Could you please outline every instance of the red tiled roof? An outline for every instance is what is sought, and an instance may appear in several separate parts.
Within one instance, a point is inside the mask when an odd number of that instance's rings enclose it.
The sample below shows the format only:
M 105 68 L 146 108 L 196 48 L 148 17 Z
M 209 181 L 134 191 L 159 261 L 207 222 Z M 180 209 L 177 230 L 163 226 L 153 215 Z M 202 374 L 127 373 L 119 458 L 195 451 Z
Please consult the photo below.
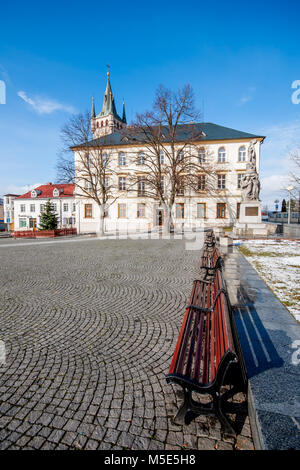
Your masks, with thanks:
M 75 185 L 73 184 L 45 184 L 47 185 L 42 185 L 36 188 L 34 188 L 38 193 L 35 199 L 52 198 L 54 189 L 56 188 L 59 190 L 63 190 L 63 192 L 60 192 L 59 196 L 55 196 L 58 197 L 72 197 L 74 194 Z M 19 199 L 23 199 L 27 198 L 31 199 L 31 195 L 32 189 L 24 194 L 16 198 Z M 40 195 L 38 192 L 41 191 Z

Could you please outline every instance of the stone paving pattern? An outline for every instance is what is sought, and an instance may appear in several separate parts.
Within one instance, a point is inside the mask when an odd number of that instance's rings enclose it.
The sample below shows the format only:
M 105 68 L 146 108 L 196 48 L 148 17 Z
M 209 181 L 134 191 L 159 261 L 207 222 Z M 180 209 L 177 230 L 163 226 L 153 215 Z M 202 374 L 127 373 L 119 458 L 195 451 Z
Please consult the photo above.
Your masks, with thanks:
M 237 396 L 239 411 L 236 418 L 240 431 L 237 438 L 221 436 L 220 425 L 216 418 L 199 416 L 188 426 L 174 425 L 172 420 L 182 399 L 181 390 L 166 383 L 165 375 L 168 371 L 193 279 L 199 277 L 199 251 L 185 251 L 184 241 L 178 240 L 85 240 L 75 243 L 34 244 L 0 249 L 1 262 L 0 285 L 0 339 L 5 341 L 7 352 L 6 366 L 0 366 L 0 449 L 139 449 L 154 450 L 207 449 L 253 449 L 245 396 Z

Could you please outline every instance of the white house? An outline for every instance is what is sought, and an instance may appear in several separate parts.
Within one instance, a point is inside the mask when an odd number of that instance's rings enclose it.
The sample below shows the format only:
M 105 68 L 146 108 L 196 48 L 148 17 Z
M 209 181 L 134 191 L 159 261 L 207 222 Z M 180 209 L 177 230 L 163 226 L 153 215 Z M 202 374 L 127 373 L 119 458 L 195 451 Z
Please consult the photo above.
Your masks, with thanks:
M 4 195 L 4 223 L 8 225 L 7 226 L 9 230 L 13 230 L 14 228 L 14 202 L 17 197 L 19 197 L 19 195 L 9 193 Z
M 241 200 L 241 179 L 246 170 L 249 142 L 255 141 L 257 168 L 259 173 L 260 157 L 260 147 L 264 137 L 210 123 L 192 123 L 187 125 L 200 136 L 197 142 L 197 151 L 193 157 L 197 161 L 201 161 L 204 167 L 213 168 L 213 173 L 199 174 L 199 183 L 196 189 L 184 189 L 177 194 L 173 210 L 175 228 L 204 226 L 228 226 L 233 224 L 238 217 Z M 91 149 L 102 148 L 110 157 L 112 171 L 109 177 L 114 183 L 116 200 L 107 208 L 105 220 L 105 231 L 130 232 L 148 230 L 163 225 L 165 217 L 165 208 L 161 206 L 158 199 L 145 197 L 143 183 L 138 183 L 135 192 L 129 186 L 132 175 L 141 175 L 150 169 L 143 167 L 143 153 L 147 152 L 147 147 L 141 143 L 137 143 L 137 139 L 124 137 L 122 130 L 126 125 L 126 119 L 124 105 L 122 118 L 117 114 L 108 74 L 107 82 L 102 111 L 96 116 L 94 100 L 92 105 L 91 124 L 94 139 L 89 143 Z M 98 232 L 100 214 L 100 208 L 93 199 L 89 198 L 76 188 L 77 212 L 77 233 Z M 81 172 L 82 151 L 81 146 L 73 147 L 76 171 Z M 162 178 L 164 187 L 168 191 L 168 178 Z M 182 139 L 179 125 L 178 142 L 179 147 Z M 168 144 L 167 137 L 164 145 L 167 150 Z M 162 153 L 162 166 L 164 157 Z
M 50 201 L 57 215 L 58 223 L 58 228 L 65 228 L 74 227 L 76 224 L 76 204 L 74 196 L 74 184 L 57 184 L 47 183 L 36 188 L 18 197 L 14 201 L 15 230 L 33 230 L 39 228 L 40 216 L 44 209 L 47 201 Z

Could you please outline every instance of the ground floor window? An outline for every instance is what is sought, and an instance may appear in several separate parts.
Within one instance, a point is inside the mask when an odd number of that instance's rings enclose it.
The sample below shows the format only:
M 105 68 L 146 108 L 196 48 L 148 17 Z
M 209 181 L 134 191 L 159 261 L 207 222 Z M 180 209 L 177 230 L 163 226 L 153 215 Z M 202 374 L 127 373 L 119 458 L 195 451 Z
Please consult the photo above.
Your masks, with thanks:
M 126 218 L 126 205 L 125 203 L 122 203 L 118 204 L 118 218 Z
M 138 205 L 137 203 L 137 218 L 145 218 L 146 216 L 145 206 L 147 206 L 143 203 L 139 203 Z
M 206 216 L 206 204 L 204 203 L 197 203 L 197 218 L 205 218 Z
M 92 218 L 92 204 L 85 204 L 84 207 L 84 214 L 85 218 Z
M 224 203 L 217 203 L 217 218 L 226 218 L 226 204 Z
M 180 219 L 184 219 L 184 203 L 180 203 L 176 204 L 176 218 Z
M 19 227 L 22 228 L 26 228 L 27 224 L 26 226 L 26 219 L 24 218 L 20 218 L 19 221 Z

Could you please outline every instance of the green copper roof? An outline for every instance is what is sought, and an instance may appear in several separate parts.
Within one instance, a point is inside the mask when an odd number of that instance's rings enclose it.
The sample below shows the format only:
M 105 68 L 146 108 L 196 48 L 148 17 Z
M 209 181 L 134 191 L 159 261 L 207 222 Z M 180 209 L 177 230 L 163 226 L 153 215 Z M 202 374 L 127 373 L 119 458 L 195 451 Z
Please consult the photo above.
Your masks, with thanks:
M 111 87 L 109 77 L 109 71 L 107 74 L 107 83 L 105 92 L 104 97 L 103 104 L 101 112 L 97 115 L 97 119 L 99 117 L 103 117 L 107 116 L 111 114 L 117 119 L 120 121 L 123 121 L 117 113 L 115 105 L 114 98 Z

